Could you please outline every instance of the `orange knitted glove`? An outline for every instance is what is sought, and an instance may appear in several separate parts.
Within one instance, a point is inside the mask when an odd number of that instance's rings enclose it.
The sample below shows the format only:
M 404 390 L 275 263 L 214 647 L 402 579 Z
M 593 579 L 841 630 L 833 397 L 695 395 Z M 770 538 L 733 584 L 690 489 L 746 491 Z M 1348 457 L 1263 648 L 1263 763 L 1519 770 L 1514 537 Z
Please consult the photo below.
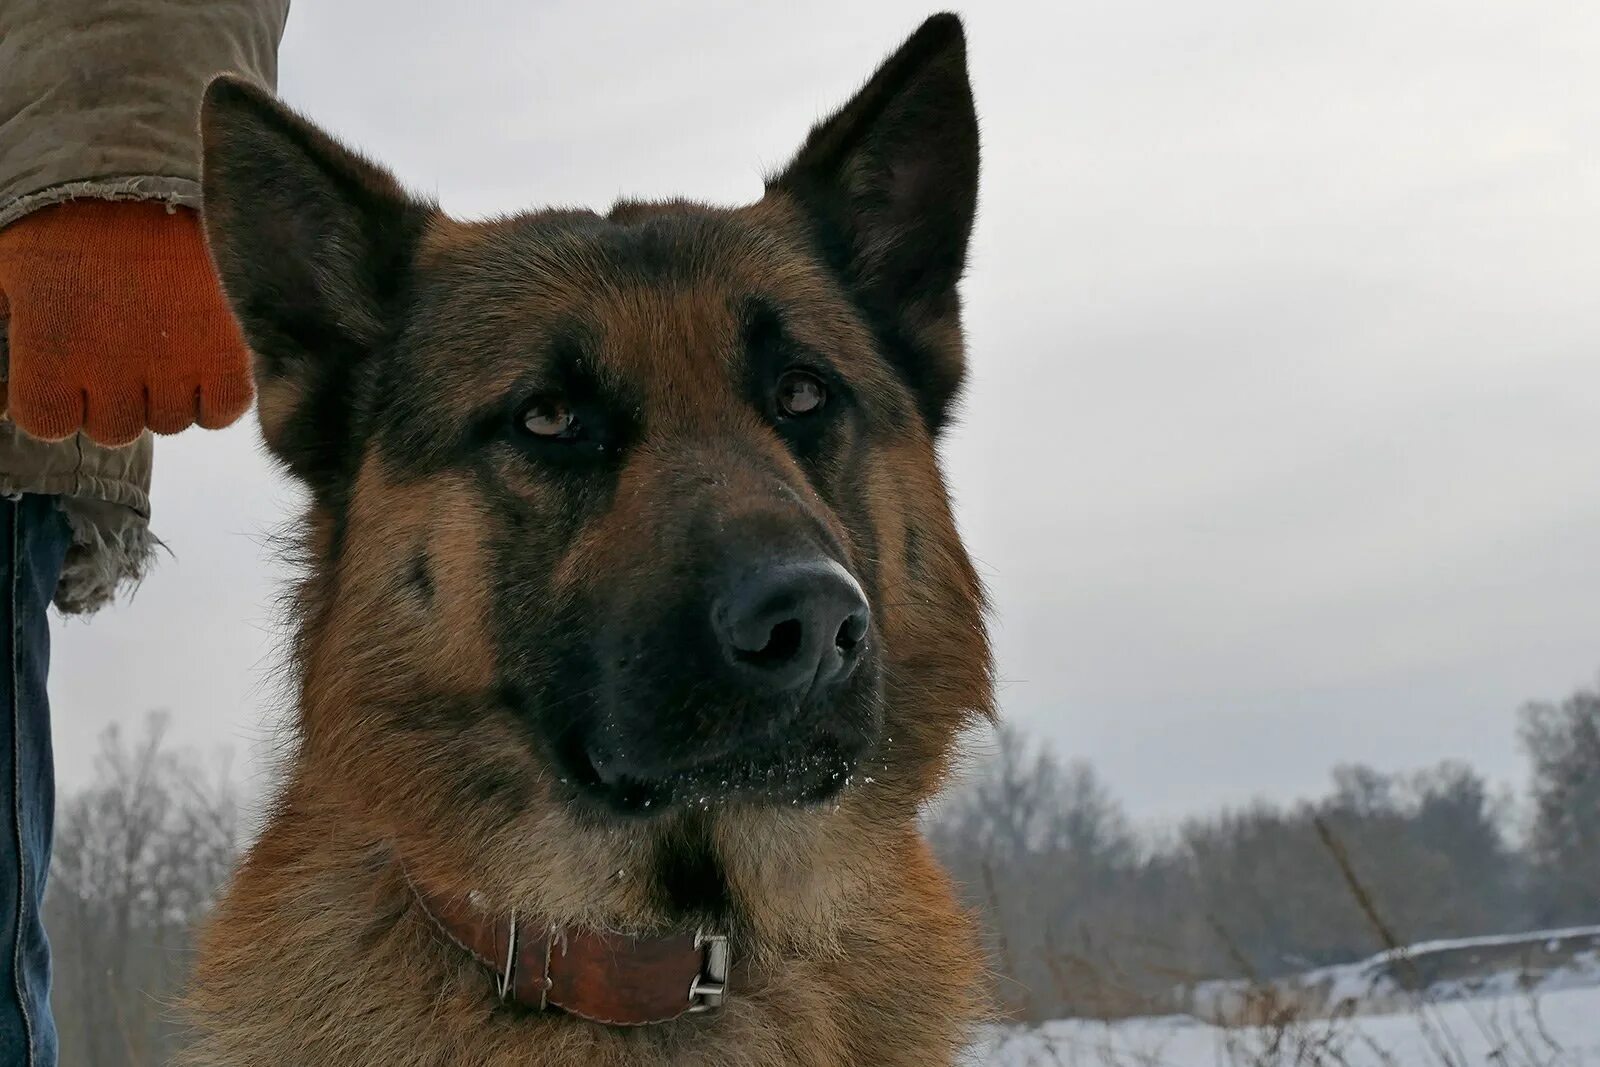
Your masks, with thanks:
M 133 441 L 147 427 L 159 433 L 176 433 L 195 423 L 208 428 L 225 427 L 246 411 L 253 396 L 249 360 L 243 337 L 225 302 L 205 246 L 198 216 L 188 208 L 171 211 L 159 202 L 84 200 L 62 203 L 33 212 L 0 231 L 0 321 L 9 314 L 9 383 L 4 399 L 6 413 L 26 434 L 48 440 L 65 438 L 80 430 L 100 444 L 119 445 Z

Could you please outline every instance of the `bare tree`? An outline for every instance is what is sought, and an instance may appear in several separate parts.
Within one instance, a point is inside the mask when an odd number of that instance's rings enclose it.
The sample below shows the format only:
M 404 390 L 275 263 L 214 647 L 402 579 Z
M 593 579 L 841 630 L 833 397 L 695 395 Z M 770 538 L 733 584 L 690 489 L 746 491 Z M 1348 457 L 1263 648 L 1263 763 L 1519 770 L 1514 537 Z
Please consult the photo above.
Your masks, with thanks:
M 192 757 L 167 746 L 164 717 L 152 714 L 139 738 L 129 741 L 115 725 L 101 735 L 94 784 L 60 802 L 46 917 L 55 962 L 54 1005 L 65 1067 L 154 1067 L 166 1061 L 180 1037 L 170 1009 L 188 968 L 193 926 L 209 905 L 234 862 L 239 842 L 238 803 L 225 764 L 208 777 Z
M 1532 763 L 1531 788 L 1534 812 L 1528 847 L 1531 876 L 1530 892 L 1537 920 L 1542 923 L 1600 923 L 1600 691 L 1579 690 L 1560 703 L 1532 703 L 1522 710 L 1520 737 Z
M 1064 762 L 1014 729 L 999 730 L 994 755 L 933 813 L 928 832 L 938 854 L 967 891 L 969 903 L 985 915 L 995 967 L 1002 978 L 998 1000 L 1014 1016 L 1037 1019 L 1066 1014 L 1125 1015 L 1143 1006 L 1143 997 L 1118 974 L 1122 958 L 1143 941 L 1137 915 L 1149 881 L 1141 847 L 1120 806 L 1090 765 L 1080 762 Z

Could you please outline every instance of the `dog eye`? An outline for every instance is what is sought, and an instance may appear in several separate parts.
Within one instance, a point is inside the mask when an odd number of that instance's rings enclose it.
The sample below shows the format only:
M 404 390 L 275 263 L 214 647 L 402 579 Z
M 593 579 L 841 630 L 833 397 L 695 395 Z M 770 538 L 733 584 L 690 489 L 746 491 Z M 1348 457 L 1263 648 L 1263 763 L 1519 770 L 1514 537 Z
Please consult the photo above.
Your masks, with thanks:
M 813 414 L 823 407 L 827 399 L 826 387 L 820 379 L 806 371 L 792 370 L 785 373 L 779 378 L 777 386 L 777 405 L 782 414 L 791 417 L 801 417 Z
M 539 438 L 571 440 L 577 436 L 580 426 L 574 413 L 563 401 L 552 397 L 535 398 L 524 410 L 520 418 L 521 427 L 528 433 Z

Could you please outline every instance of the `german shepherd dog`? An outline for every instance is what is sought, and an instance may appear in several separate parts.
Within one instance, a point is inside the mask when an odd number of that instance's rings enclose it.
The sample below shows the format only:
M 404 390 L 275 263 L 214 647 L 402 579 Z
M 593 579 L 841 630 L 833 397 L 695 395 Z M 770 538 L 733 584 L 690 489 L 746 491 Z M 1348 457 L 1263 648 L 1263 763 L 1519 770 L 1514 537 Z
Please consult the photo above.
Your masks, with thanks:
M 261 429 L 269 450 L 306 488 L 305 575 L 294 596 L 295 740 L 281 794 L 205 931 L 188 1008 L 196 1029 L 188 1062 L 205 1065 L 923 1067 L 953 1063 L 983 1011 L 981 954 L 972 927 L 917 829 L 917 812 L 945 779 L 960 732 L 993 712 L 982 588 L 954 525 L 935 450 L 964 377 L 958 290 L 977 201 L 978 133 L 959 19 L 943 14 L 926 21 L 838 113 L 816 126 L 757 203 L 728 210 L 680 200 L 619 202 L 606 213 L 553 209 L 471 224 L 451 219 L 257 88 L 224 75 L 209 86 L 203 104 L 205 227 L 223 284 L 254 354 Z

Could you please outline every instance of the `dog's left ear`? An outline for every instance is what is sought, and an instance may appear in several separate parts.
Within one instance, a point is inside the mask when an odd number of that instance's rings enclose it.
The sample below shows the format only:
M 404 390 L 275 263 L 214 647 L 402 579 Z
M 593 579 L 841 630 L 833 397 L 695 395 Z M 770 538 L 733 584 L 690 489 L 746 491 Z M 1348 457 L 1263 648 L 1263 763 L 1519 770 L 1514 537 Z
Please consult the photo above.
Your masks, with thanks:
M 267 445 L 321 500 L 342 491 L 352 476 L 359 452 L 359 385 L 394 332 L 420 238 L 435 209 L 409 197 L 390 173 L 348 149 L 258 87 L 224 75 L 208 85 L 202 107 L 204 220 L 209 244 L 222 284 L 252 350 L 261 428 Z
M 768 182 L 768 190 L 787 194 L 801 208 L 823 253 L 878 329 L 881 344 L 919 397 L 925 418 L 935 432 L 941 427 L 964 376 L 957 285 L 963 271 L 976 208 L 979 161 L 978 125 L 967 71 L 963 28 L 957 15 L 941 14 L 928 19 L 877 71 L 862 90 L 836 114 L 813 129 L 791 164 Z

